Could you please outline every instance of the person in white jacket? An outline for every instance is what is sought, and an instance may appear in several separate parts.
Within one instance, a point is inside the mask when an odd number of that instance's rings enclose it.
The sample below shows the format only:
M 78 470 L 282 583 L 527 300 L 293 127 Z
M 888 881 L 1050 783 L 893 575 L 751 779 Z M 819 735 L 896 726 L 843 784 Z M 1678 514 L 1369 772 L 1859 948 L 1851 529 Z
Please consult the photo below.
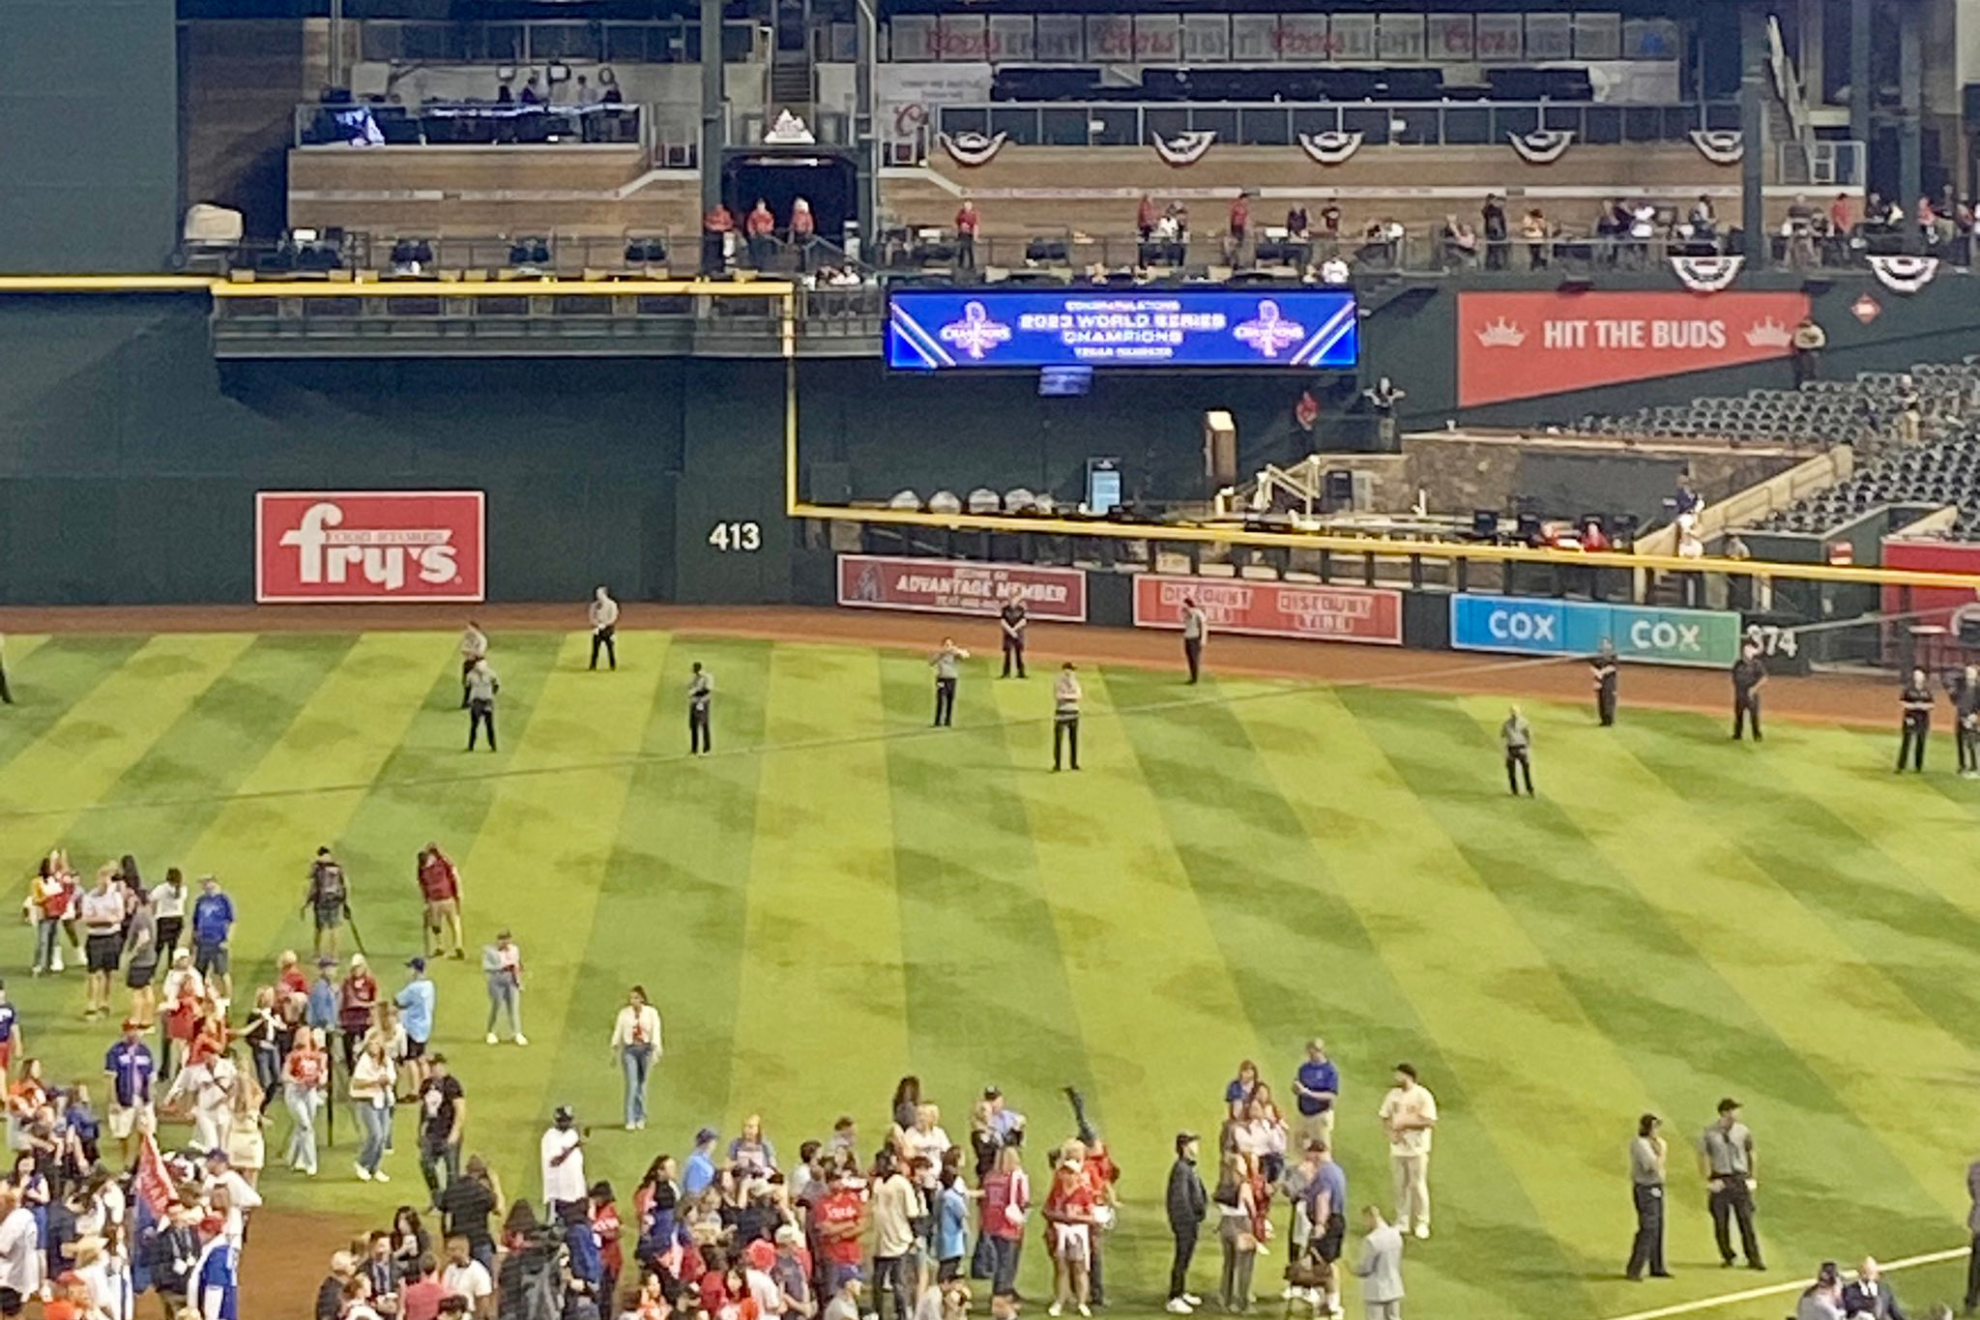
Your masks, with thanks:
M 25 1299 L 37 1293 L 43 1284 L 44 1255 L 41 1247 L 40 1234 L 32 1212 L 25 1208 L 18 1191 L 0 1186 L 0 1315 L 16 1316 L 21 1314 Z
M 661 1021 L 657 1010 L 650 1004 L 644 987 L 636 984 L 629 992 L 628 1001 L 617 1013 L 610 1046 L 621 1065 L 624 1077 L 624 1114 L 626 1131 L 643 1130 L 646 1124 L 646 1092 L 653 1061 L 661 1055 Z

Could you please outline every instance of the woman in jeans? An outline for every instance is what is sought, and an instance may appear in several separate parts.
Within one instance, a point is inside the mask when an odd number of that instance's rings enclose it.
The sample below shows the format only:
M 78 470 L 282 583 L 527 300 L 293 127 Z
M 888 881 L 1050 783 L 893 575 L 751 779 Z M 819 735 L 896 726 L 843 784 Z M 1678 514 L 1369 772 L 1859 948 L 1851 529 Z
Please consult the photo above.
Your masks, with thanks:
M 1022 1167 L 1022 1150 L 1018 1144 L 1007 1144 L 999 1152 L 995 1166 L 982 1182 L 982 1236 L 990 1245 L 993 1296 L 1015 1296 L 1015 1283 L 1024 1226 L 1031 1202 L 1028 1179 Z
M 32 975 L 61 972 L 64 968 L 59 941 L 63 919 L 67 915 L 70 903 L 68 887 L 58 872 L 56 854 L 51 854 L 41 861 L 31 889 L 30 901 L 35 921 L 35 940 Z
M 1233 1152 L 1224 1155 L 1217 1187 L 1212 1199 L 1219 1215 L 1218 1234 L 1222 1252 L 1222 1267 L 1220 1279 L 1220 1301 L 1226 1312 L 1241 1313 L 1248 1309 L 1251 1299 L 1252 1274 L 1257 1250 L 1257 1241 L 1252 1231 L 1255 1202 L 1244 1158 Z
M 630 991 L 627 1004 L 618 1011 L 610 1045 L 620 1062 L 624 1076 L 624 1115 L 626 1131 L 636 1131 L 644 1128 L 646 1119 L 646 1094 L 652 1061 L 661 1051 L 661 1023 L 658 1013 L 650 1004 L 644 987 L 636 984 Z
M 296 1032 L 294 1045 L 283 1066 L 283 1099 L 294 1123 L 285 1156 L 291 1168 L 308 1176 L 315 1176 L 318 1170 L 315 1119 L 321 1108 L 328 1075 L 329 1060 L 320 1031 L 305 1027 Z
M 356 1165 L 357 1176 L 364 1181 L 390 1181 L 380 1167 L 390 1138 L 397 1071 L 387 1054 L 386 1041 L 374 1035 L 366 1044 L 355 1065 L 349 1084 L 349 1093 L 354 1105 L 363 1141 Z

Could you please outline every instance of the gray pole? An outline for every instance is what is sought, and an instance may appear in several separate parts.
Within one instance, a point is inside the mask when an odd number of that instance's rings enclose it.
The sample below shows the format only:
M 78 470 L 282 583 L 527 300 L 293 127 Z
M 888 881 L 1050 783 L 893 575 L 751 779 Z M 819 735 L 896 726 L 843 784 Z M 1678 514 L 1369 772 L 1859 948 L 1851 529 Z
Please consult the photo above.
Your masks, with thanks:
M 1867 154 L 1872 135 L 1872 117 L 1873 95 L 1871 67 L 1872 23 L 1873 10 L 1871 0 L 1851 0 L 1850 19 L 1850 132 L 1853 139 L 1863 144 Z
M 878 42 L 876 0 L 857 0 L 856 84 L 853 131 L 858 179 L 856 217 L 860 234 L 862 259 L 870 264 L 877 253 L 878 187 L 879 157 L 876 127 L 876 67 Z
M 343 45 L 344 35 L 344 9 L 343 0 L 330 0 L 328 33 L 329 39 L 329 55 L 328 66 L 330 86 L 340 88 L 345 85 Z
M 723 17 L 723 0 L 701 0 L 699 23 L 701 46 L 701 128 L 699 154 L 702 211 L 706 213 L 721 201 L 723 156 L 727 141 L 724 100 Z
M 1742 135 L 1747 147 L 1741 162 L 1741 222 L 1744 254 L 1753 267 L 1766 266 L 1770 250 L 1763 184 L 1765 148 L 1777 145 L 1765 142 L 1765 101 L 1769 72 L 1766 7 L 1760 0 L 1747 0 L 1739 9 L 1740 82 L 1740 114 Z
M 1909 218 L 1923 190 L 1922 175 L 1921 110 L 1922 79 L 1921 19 L 1916 6 L 1898 6 L 1900 43 L 1899 76 L 1899 202 Z

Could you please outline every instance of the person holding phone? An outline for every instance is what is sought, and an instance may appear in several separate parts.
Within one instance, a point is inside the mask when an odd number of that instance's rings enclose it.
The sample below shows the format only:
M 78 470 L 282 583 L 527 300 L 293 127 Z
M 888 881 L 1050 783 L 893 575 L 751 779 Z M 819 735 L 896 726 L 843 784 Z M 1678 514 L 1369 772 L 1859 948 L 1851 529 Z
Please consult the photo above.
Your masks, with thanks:
M 580 1212 L 588 1205 L 589 1185 L 586 1179 L 583 1148 L 590 1131 L 576 1126 L 574 1112 L 569 1106 L 560 1106 L 554 1111 L 552 1125 L 545 1131 L 540 1144 L 541 1179 L 544 1199 L 551 1222 L 561 1222 L 566 1214 Z

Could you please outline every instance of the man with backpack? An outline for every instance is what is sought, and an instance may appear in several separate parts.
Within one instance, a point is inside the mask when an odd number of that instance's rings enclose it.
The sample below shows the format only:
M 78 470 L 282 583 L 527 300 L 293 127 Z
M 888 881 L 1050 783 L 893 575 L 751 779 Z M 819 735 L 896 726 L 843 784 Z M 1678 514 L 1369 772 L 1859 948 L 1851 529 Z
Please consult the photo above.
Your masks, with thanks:
M 350 917 L 347 880 L 342 867 L 335 860 L 328 846 L 318 848 L 311 870 L 305 907 L 313 915 L 315 951 L 319 956 L 339 957 L 340 929 Z

